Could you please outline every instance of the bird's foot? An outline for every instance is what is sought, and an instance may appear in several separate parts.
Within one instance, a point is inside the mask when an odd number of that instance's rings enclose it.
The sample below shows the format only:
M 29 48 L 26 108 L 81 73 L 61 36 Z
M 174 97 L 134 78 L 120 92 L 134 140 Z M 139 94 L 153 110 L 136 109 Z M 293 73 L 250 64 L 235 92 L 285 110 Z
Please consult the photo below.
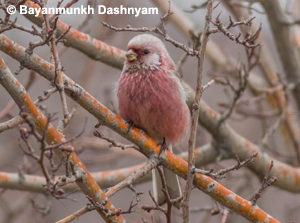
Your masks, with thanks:
M 167 149 L 167 147 L 165 138 L 164 136 L 162 141 L 157 144 L 160 146 L 161 146 L 158 156 L 159 158 L 161 154 L 161 153 Z
M 129 125 L 128 126 L 127 133 L 129 133 L 131 127 L 135 127 L 135 125 L 133 121 L 131 120 L 129 120 L 125 122 Z

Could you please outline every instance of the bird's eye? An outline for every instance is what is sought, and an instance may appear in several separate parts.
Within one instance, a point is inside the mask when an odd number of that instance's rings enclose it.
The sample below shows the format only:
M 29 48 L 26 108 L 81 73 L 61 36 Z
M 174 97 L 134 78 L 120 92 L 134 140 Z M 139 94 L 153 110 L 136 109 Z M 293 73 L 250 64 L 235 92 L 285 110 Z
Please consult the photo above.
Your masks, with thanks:
M 148 50 L 144 50 L 143 52 L 145 55 L 150 53 Z

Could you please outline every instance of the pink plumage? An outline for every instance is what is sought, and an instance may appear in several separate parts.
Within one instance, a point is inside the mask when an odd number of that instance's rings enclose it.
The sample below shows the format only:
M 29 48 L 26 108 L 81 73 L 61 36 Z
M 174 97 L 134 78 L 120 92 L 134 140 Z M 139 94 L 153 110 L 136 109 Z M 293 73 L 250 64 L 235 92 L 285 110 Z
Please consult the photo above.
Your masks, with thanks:
M 143 129 L 153 138 L 159 142 L 165 137 L 167 145 L 173 145 L 180 142 L 186 135 L 188 131 L 190 119 L 190 113 L 185 101 L 185 95 L 179 79 L 177 78 L 174 63 L 160 39 L 148 34 L 143 34 L 135 37 L 129 42 L 127 56 L 119 82 L 118 95 L 120 116 L 127 121 L 132 121 L 138 127 Z
M 144 130 L 154 139 L 160 143 L 164 138 L 169 149 L 172 153 L 172 146 L 184 139 L 188 132 L 190 119 L 190 113 L 185 101 L 185 94 L 179 79 L 177 78 L 174 63 L 160 39 L 148 34 L 144 34 L 134 37 L 128 44 L 128 50 L 126 54 L 127 58 L 119 81 L 118 91 L 119 109 L 121 117 L 128 121 L 132 121 L 134 125 Z M 164 173 L 167 184 L 167 189 L 171 198 L 174 199 L 182 195 L 178 177 L 172 172 L 164 168 Z M 156 170 L 152 170 L 153 186 L 153 192 L 156 203 L 161 204 L 165 201 L 165 197 L 162 191 L 162 185 L 160 177 Z

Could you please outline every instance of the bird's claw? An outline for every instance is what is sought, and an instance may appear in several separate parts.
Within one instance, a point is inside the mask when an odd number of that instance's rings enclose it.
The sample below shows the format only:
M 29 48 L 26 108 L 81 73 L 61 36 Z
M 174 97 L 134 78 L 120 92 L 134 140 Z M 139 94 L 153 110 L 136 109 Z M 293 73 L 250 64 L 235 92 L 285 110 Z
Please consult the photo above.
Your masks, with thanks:
M 129 133 L 130 129 L 130 128 L 135 126 L 134 122 L 132 120 L 129 120 L 125 122 L 128 124 L 127 135 Z
M 160 157 L 161 153 L 167 149 L 167 147 L 165 138 L 164 136 L 162 141 L 157 144 L 161 147 L 159 152 L 158 157 Z
M 195 174 L 197 169 L 195 166 L 192 166 L 191 170 L 192 174 Z

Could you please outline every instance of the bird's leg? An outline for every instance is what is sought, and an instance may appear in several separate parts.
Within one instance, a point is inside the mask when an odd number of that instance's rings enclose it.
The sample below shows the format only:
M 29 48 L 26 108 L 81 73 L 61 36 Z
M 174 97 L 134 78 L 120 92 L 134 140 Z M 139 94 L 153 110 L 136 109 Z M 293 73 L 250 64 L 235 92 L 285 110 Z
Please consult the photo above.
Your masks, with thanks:
M 167 149 L 167 147 L 165 137 L 163 137 L 163 140 L 157 144 L 161 146 L 158 156 L 159 158 L 161 154 L 161 153 Z

